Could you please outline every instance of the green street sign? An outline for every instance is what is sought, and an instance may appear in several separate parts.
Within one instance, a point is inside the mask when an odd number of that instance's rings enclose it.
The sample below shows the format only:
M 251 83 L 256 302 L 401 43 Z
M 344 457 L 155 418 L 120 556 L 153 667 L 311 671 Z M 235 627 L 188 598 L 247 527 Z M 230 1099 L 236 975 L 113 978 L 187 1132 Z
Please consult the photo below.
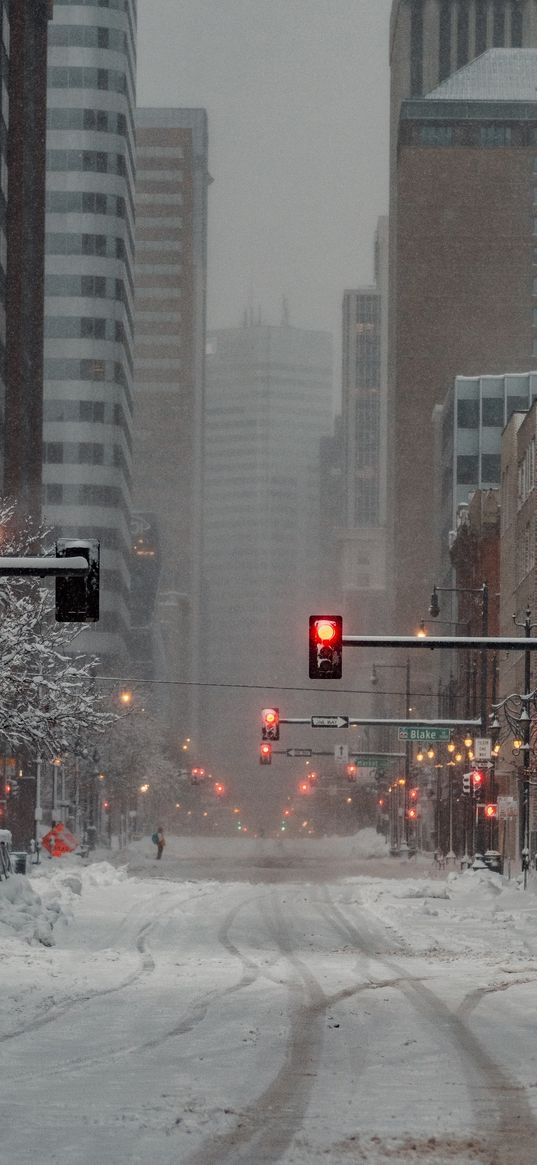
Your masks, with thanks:
M 353 763 L 359 767 L 369 767 L 373 768 L 384 767 L 386 763 L 385 757 L 372 754 L 361 754 L 353 757 Z
M 449 728 L 419 726 L 410 728 L 400 727 L 398 730 L 398 739 L 402 741 L 413 742 L 446 742 L 450 740 L 451 733 Z

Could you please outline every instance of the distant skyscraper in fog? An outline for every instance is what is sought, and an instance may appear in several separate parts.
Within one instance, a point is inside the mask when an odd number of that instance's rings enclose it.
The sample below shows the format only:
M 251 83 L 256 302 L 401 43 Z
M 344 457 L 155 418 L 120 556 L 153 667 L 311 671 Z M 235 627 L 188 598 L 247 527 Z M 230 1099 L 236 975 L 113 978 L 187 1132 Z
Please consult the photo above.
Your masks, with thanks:
M 204 495 L 204 680 L 255 683 L 296 682 L 304 677 L 304 639 L 308 604 L 318 593 L 319 557 L 319 450 L 321 438 L 330 433 L 332 421 L 332 342 L 329 334 L 287 326 L 274 327 L 250 323 L 243 327 L 212 332 L 208 341 Z M 215 733 L 223 727 L 210 715 L 208 733 Z M 230 746 L 236 745 L 236 730 L 228 725 L 232 738 Z

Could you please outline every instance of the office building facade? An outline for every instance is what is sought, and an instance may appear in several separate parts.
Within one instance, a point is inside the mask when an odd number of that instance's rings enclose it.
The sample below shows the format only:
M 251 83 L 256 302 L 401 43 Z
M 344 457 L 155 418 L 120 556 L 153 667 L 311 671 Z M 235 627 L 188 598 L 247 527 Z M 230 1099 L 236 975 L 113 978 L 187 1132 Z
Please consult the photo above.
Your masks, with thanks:
M 107 662 L 126 658 L 129 635 L 129 564 L 131 549 L 134 277 L 134 237 L 136 0 L 112 0 L 106 5 L 57 0 L 49 30 L 45 302 L 45 389 L 43 435 L 44 514 L 57 534 L 99 538 L 101 545 L 101 616 L 94 629 L 84 633 L 86 642 Z
M 537 105 L 534 85 L 537 50 L 495 49 L 484 54 L 424 98 L 404 102 L 401 109 L 398 158 L 398 205 L 395 300 L 395 346 L 390 416 L 390 447 L 393 455 L 392 528 L 396 620 L 400 629 L 407 629 L 414 616 L 416 592 L 426 594 L 436 567 L 434 549 L 438 518 L 431 503 L 435 473 L 432 413 L 457 375 L 479 375 L 485 365 L 491 373 L 522 372 L 531 366 L 535 342 L 533 285 L 537 278 L 536 221 L 533 209 L 537 152 Z
M 155 515 L 159 527 L 161 570 L 153 628 L 154 648 L 164 654 L 166 674 L 174 679 L 195 679 L 199 654 L 202 460 L 207 258 L 208 125 L 205 109 L 137 109 L 135 421 L 135 494 L 137 506 Z M 174 722 L 180 719 L 186 735 L 193 736 L 194 688 L 177 688 L 166 704 Z M 146 667 L 150 657 L 144 652 Z

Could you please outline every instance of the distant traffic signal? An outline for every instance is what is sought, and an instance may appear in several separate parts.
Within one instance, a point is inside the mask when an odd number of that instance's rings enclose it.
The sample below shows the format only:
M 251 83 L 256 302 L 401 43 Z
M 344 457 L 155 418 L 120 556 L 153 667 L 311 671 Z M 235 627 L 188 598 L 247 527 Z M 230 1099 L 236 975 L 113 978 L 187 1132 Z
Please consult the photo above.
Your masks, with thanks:
M 266 708 L 262 710 L 262 740 L 278 741 L 280 737 L 279 726 L 279 708 Z
M 481 770 L 473 770 L 471 774 L 471 779 L 474 793 L 476 793 L 484 786 L 485 780 L 485 773 Z
M 89 569 L 87 575 L 77 576 L 56 576 L 55 585 L 55 620 L 62 622 L 94 622 L 99 620 L 100 542 L 94 539 L 85 540 L 60 538 L 56 544 L 56 557 L 60 558 L 81 557 L 87 560 Z
M 316 679 L 340 679 L 342 675 L 342 655 L 343 621 L 341 616 L 330 616 L 310 615 L 309 620 L 309 678 Z
M 272 757 L 272 745 L 267 742 L 263 742 L 260 746 L 260 751 L 259 760 L 260 764 L 265 765 L 270 765 Z
M 471 790 L 471 775 L 468 771 L 468 773 L 463 774 L 462 783 L 462 790 L 464 794 L 470 794 Z
M 498 814 L 498 807 L 496 803 L 487 803 L 484 808 L 484 814 L 487 819 L 492 820 L 497 818 Z

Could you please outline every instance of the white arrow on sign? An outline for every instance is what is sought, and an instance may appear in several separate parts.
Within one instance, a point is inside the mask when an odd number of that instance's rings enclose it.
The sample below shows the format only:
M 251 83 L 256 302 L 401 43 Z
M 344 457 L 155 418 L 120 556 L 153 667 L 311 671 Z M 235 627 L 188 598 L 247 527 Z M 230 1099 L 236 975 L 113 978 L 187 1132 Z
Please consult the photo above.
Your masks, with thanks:
M 335 746 L 334 755 L 336 763 L 348 763 L 349 756 L 348 745 L 346 744 L 339 744 Z
M 349 717 L 343 716 L 315 716 L 311 715 L 311 727 L 328 728 L 349 728 Z

